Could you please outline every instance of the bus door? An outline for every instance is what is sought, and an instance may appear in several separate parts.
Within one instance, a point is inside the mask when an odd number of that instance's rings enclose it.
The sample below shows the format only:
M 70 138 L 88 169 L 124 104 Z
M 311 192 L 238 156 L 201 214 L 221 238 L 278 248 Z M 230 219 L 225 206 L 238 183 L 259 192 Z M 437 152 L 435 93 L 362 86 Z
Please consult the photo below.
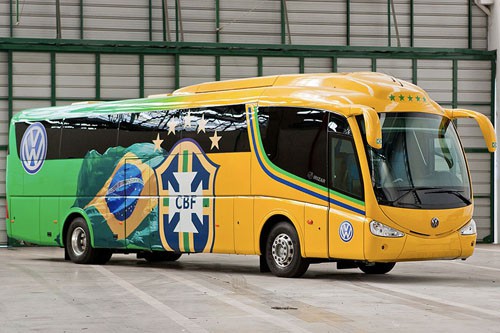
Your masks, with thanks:
M 126 158 L 124 167 L 123 190 L 124 195 L 123 199 L 124 219 L 124 231 L 126 247 L 136 249 L 145 249 L 149 250 L 151 247 L 151 234 L 155 231 L 150 229 L 154 226 L 157 226 L 158 216 L 157 210 L 158 202 L 156 184 L 153 171 L 150 160 L 143 161 L 139 158 Z
M 329 205 L 329 258 L 358 259 L 363 258 L 363 223 L 364 219 L 363 186 L 357 153 L 351 131 L 347 121 L 344 117 L 331 114 L 328 129 Z

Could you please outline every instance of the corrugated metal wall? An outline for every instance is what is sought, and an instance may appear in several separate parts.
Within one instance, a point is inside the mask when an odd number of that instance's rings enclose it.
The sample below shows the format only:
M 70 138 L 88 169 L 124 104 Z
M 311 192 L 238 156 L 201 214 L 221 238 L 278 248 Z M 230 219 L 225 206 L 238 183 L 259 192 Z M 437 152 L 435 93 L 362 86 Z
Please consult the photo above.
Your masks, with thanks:
M 285 73 L 378 70 L 418 84 L 428 91 L 433 99 L 446 106 L 476 109 L 489 116 L 491 112 L 492 62 L 487 60 L 411 59 L 365 57 L 344 57 L 328 58 L 315 56 L 313 50 L 299 58 L 286 55 L 260 58 L 249 51 L 247 56 L 118 54 L 85 52 L 62 53 L 12 51 L 12 96 L 8 93 L 8 53 L 0 50 L 0 146 L 7 146 L 7 126 L 10 101 L 14 112 L 31 107 L 67 104 L 74 100 L 113 99 L 133 98 L 171 91 L 175 88 L 206 81 Z M 169 41 L 274 44 L 287 43 L 308 45 L 347 46 L 398 46 L 393 14 L 387 0 L 362 1 L 336 0 L 243 0 L 124 1 L 62 0 L 61 5 L 61 37 L 65 39 L 143 41 Z M 415 1 L 412 9 L 410 0 L 394 0 L 400 42 L 402 47 L 465 48 L 485 50 L 487 46 L 487 17 L 467 0 Z M 19 0 L 19 13 L 15 2 L 4 1 L 0 2 L 0 37 L 54 39 L 56 35 L 55 0 Z M 490 235 L 490 212 L 491 166 L 489 154 L 484 151 L 484 143 L 478 127 L 470 121 L 459 121 L 458 126 L 468 153 L 476 199 L 475 217 L 479 225 L 479 239 Z M 5 149 L 0 151 L 0 197 L 5 197 Z M 289 29 L 282 19 L 282 4 L 286 4 Z M 0 243 L 5 243 L 4 225 L 0 222 Z M 0 199 L 0 212 L 5 207 L 5 199 Z M 9 27 L 11 7 L 13 27 Z M 254 45 L 256 50 L 266 45 Z M 163 20 L 168 16 L 168 26 Z

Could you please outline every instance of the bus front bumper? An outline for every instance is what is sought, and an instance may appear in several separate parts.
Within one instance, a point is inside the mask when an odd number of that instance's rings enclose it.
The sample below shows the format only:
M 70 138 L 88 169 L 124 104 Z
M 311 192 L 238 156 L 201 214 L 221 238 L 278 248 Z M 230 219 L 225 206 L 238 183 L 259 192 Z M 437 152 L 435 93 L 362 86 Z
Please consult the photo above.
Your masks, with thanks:
M 402 237 L 398 238 L 381 237 L 373 235 L 368 228 L 365 232 L 365 260 L 372 262 L 386 262 L 409 261 L 441 259 L 449 259 L 466 258 L 472 255 L 476 242 L 476 235 L 462 235 L 457 231 L 441 237 L 429 237 L 406 234 Z

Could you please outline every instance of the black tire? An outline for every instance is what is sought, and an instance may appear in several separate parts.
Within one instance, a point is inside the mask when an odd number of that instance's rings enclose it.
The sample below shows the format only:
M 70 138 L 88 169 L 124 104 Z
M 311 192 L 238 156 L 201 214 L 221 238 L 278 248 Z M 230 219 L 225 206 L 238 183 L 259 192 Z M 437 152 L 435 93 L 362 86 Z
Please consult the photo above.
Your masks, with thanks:
M 294 278 L 302 276 L 307 270 L 309 266 L 309 261 L 301 256 L 300 245 L 296 230 L 290 223 L 284 222 L 280 222 L 272 228 L 268 236 L 266 244 L 265 254 L 268 266 L 271 272 L 278 277 L 283 277 Z
M 396 263 L 394 262 L 391 262 L 387 263 L 358 263 L 358 266 L 360 270 L 367 274 L 385 274 L 392 270 L 394 267 Z
M 181 257 L 182 253 L 168 252 L 160 252 L 154 251 L 152 252 L 145 252 L 141 254 L 141 257 L 145 259 L 146 261 L 151 262 L 172 262 L 177 260 Z
M 86 222 L 82 217 L 78 217 L 71 221 L 66 236 L 66 241 L 65 245 L 66 251 L 71 261 L 78 264 L 104 264 L 108 262 L 113 252 L 109 249 L 97 249 L 92 247 L 91 244 L 90 233 Z

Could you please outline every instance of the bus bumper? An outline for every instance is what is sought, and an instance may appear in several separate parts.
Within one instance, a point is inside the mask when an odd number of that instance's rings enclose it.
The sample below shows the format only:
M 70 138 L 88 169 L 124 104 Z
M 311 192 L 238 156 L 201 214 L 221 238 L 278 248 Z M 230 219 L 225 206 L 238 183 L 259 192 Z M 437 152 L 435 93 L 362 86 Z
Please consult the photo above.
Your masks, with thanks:
M 365 232 L 365 257 L 367 261 L 374 262 L 386 262 L 409 261 L 441 259 L 449 259 L 466 258 L 472 255 L 476 242 L 476 235 L 461 235 L 458 231 L 445 236 L 436 238 L 430 238 L 406 234 L 406 235 L 400 238 L 386 238 L 373 235 L 368 228 Z

